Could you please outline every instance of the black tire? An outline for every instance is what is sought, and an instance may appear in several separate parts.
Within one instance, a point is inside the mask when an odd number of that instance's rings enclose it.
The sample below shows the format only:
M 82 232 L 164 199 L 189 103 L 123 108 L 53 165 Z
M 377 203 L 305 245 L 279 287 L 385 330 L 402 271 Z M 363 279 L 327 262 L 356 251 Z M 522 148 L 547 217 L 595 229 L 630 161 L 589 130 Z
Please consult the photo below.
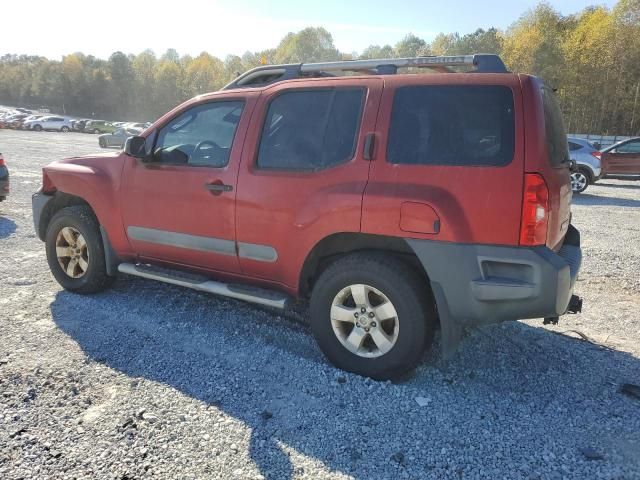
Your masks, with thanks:
M 96 127 L 93 131 L 94 134 L 99 134 L 102 132 L 97 128 Z
M 43 129 L 41 125 L 38 124 L 34 126 L 33 129 L 34 130 L 38 132 L 42 131 L 42 129 Z
M 50 269 L 55 278 L 64 289 L 81 294 L 87 294 L 99 292 L 110 286 L 114 278 L 107 275 L 104 250 L 98 222 L 90 208 L 86 206 L 71 206 L 60 210 L 53 217 L 48 226 L 45 239 L 45 243 L 47 259 Z M 88 252 L 88 267 L 85 273 L 79 278 L 73 278 L 67 274 L 58 261 L 56 253 L 56 241 L 58 234 L 64 227 L 71 227 L 79 231 L 85 239 Z
M 104 139 L 100 138 L 102 139 L 99 139 L 99 146 L 102 148 L 106 148 L 106 145 Z
M 62 128 L 61 126 L 61 132 L 66 133 L 68 133 L 69 132 L 69 128 L 67 126 L 63 126 Z
M 310 307 L 311 313 L 311 327 L 316 340 L 326 357 L 337 367 L 350 372 L 380 380 L 385 380 L 399 376 L 413 369 L 420 362 L 427 347 L 432 343 L 436 322 L 434 303 L 424 279 L 412 268 L 396 258 L 380 253 L 369 252 L 349 255 L 334 262 L 320 275 L 313 288 Z M 366 358 L 351 352 L 343 345 L 334 332 L 329 313 L 336 295 L 347 286 L 355 284 L 365 284 L 378 290 L 386 296 L 396 309 L 399 328 L 396 343 L 388 352 L 374 358 Z

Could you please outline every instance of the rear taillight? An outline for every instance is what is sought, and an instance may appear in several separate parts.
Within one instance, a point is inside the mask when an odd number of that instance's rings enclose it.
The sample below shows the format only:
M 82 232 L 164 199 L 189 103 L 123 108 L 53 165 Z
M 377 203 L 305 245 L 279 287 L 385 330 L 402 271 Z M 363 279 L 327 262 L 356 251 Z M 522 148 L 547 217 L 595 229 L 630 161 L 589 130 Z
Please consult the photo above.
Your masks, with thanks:
M 4 159 L 0 153 L 0 167 L 2 166 L 6 166 L 5 160 Z
M 590 154 L 599 160 L 601 159 L 601 152 L 599 151 L 593 151 L 595 152 L 590 152 L 592 153 Z
M 549 209 L 549 193 L 547 185 L 541 175 L 533 173 L 525 174 L 523 197 L 522 215 L 520 233 L 520 245 L 526 246 L 545 245 L 547 236 Z

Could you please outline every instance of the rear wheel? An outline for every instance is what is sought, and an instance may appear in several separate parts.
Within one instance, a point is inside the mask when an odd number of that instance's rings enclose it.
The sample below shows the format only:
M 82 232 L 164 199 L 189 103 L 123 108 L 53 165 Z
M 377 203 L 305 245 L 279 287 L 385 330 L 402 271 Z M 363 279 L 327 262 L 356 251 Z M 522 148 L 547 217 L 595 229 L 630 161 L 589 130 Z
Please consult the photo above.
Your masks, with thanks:
M 434 307 L 424 281 L 414 270 L 397 259 L 380 254 L 363 253 L 348 256 L 334 262 L 321 274 L 314 287 L 311 300 L 311 327 L 320 348 L 331 362 L 341 369 L 380 380 L 396 377 L 414 368 L 420 361 L 425 350 L 432 342 L 436 319 Z
M 574 193 L 582 193 L 588 187 L 591 182 L 591 175 L 587 170 L 583 168 L 579 168 L 578 171 L 571 174 L 571 186 Z
M 67 126 L 63 126 L 62 128 L 61 126 L 61 132 L 65 133 L 69 132 L 69 128 Z
M 97 128 L 96 127 L 93 131 L 94 134 L 99 134 L 101 133 L 99 129 Z
M 67 290 L 84 294 L 97 292 L 107 288 L 112 282 L 114 278 L 107 276 L 104 250 L 97 220 L 89 207 L 83 206 L 71 206 L 58 211 L 54 216 L 48 226 L 45 239 L 47 259 L 52 273 L 60 285 Z
M 39 132 L 42 131 L 42 126 L 38 124 L 33 127 L 34 130 Z
M 99 141 L 99 146 L 102 148 L 106 148 L 106 144 L 104 139 L 100 138 Z

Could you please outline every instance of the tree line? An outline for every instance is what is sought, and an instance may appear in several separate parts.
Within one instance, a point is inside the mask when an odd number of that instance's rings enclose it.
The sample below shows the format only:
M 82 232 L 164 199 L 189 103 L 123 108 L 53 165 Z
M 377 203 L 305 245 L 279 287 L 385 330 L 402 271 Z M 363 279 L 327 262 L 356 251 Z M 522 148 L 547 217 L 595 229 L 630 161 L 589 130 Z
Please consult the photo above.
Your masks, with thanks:
M 149 49 L 137 55 L 115 52 L 106 60 L 79 53 L 64 56 L 60 61 L 34 56 L 8 54 L 0 57 L 0 103 L 35 107 L 46 106 L 54 111 L 79 116 L 109 119 L 153 120 L 179 103 L 198 94 L 217 90 L 244 71 L 264 63 L 286 63 L 478 53 L 495 53 L 501 55 L 509 70 L 537 75 L 557 90 L 568 131 L 598 134 L 640 135 L 640 0 L 621 0 L 611 9 L 599 6 L 589 7 L 576 14 L 564 16 L 544 2 L 525 13 L 506 30 L 479 29 L 470 34 L 440 33 L 430 43 L 410 33 L 395 45 L 371 45 L 362 52 L 341 52 L 335 47 L 331 33 L 321 27 L 311 27 L 286 35 L 276 47 L 262 51 L 228 56 L 223 60 L 204 52 L 196 57 L 180 55 L 172 48 L 159 57 Z

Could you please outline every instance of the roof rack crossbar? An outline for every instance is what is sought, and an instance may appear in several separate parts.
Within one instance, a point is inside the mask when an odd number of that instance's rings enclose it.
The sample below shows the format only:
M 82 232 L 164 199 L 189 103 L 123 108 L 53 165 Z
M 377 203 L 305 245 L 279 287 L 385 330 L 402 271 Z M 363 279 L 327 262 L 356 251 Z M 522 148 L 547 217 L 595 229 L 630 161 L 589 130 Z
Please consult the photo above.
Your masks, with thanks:
M 247 87 L 259 85 L 263 86 L 275 82 L 319 74 L 331 74 L 331 72 L 361 72 L 366 71 L 375 74 L 395 74 L 398 68 L 432 68 L 440 71 L 449 69 L 451 67 L 472 67 L 474 72 L 485 73 L 504 73 L 508 72 L 503 62 L 499 56 L 494 54 L 476 54 L 474 55 L 444 56 L 428 56 L 424 57 L 358 60 L 300 64 L 268 65 L 255 68 L 246 72 L 227 85 L 223 89 Z

